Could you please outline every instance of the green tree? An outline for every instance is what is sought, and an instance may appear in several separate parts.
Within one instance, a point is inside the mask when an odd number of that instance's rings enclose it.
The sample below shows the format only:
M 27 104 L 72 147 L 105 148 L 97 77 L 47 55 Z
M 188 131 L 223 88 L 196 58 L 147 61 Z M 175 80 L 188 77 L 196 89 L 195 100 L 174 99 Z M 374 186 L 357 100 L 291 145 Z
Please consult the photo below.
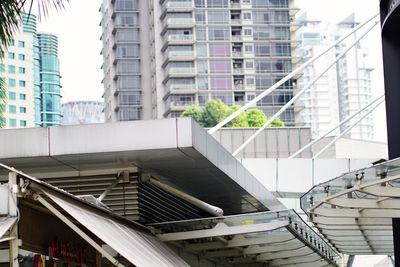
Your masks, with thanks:
M 248 119 L 247 117 L 247 113 L 245 112 L 243 112 L 230 122 L 228 123 L 226 127 L 241 128 L 245 128 L 249 127 Z M 228 116 L 235 112 L 236 111 L 242 106 L 238 105 L 234 105 L 229 109 L 229 113 Z
M 202 108 L 196 105 L 194 105 L 184 111 L 181 115 L 183 117 L 190 117 L 194 119 L 196 121 L 202 126 L 205 127 L 203 121 L 203 113 L 204 113 Z
M 251 109 L 246 112 L 247 116 L 247 119 L 249 127 L 260 127 L 264 125 L 267 120 L 267 119 L 264 112 L 263 113 L 260 109 L 256 109 L 255 108 Z
M 202 127 L 209 128 L 214 126 L 230 115 L 236 111 L 242 106 L 236 105 L 229 107 L 220 99 L 216 99 L 214 100 L 209 100 L 204 108 L 195 105 L 184 111 L 181 116 L 184 117 L 190 117 L 197 121 Z M 267 118 L 264 113 L 264 112 L 259 109 L 254 108 L 242 113 L 230 122 L 225 125 L 225 127 L 243 128 L 252 127 L 260 127 L 264 125 L 267 120 Z M 280 119 L 276 119 L 268 127 L 284 127 L 284 123 Z
M 203 111 L 203 119 L 202 117 L 203 126 L 208 128 L 214 126 L 220 122 L 228 116 L 230 111 L 229 107 L 221 100 L 220 99 L 216 99 L 214 100 L 209 100 L 206 105 Z
M 39 19 L 42 15 L 46 16 L 51 6 L 56 9 L 64 8 L 64 4 L 70 0 L 32 0 L 29 2 L 26 0 L 0 0 L 0 55 L 4 55 L 4 54 L 7 49 L 8 41 L 12 39 L 15 31 L 17 30 L 23 12 L 27 12 L 30 14 L 34 3 L 36 2 L 39 15 Z M 0 83 L 0 127 L 2 127 L 4 122 L 4 109 L 5 105 L 4 103 L 6 95 L 6 84 L 3 80 Z M 25 7 L 29 9 L 25 11 Z M 27 7 L 28 2 L 29 4 Z

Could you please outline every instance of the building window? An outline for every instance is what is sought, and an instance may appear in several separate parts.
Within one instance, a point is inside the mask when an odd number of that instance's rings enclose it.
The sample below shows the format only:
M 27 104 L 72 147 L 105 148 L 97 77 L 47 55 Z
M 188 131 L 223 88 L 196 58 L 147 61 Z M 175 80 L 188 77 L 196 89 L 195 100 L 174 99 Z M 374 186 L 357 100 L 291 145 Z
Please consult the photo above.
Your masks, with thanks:
M 243 13 L 243 19 L 247 20 L 251 20 L 252 16 L 252 14 L 248 12 L 244 12 L 246 13 Z
M 8 41 L 8 45 L 10 46 L 14 46 L 14 42 L 15 43 L 13 39 L 12 39 Z
M 252 29 L 244 29 L 244 35 L 247 36 L 251 36 L 252 34 Z
M 16 93 L 14 92 L 9 92 L 9 99 L 11 100 L 15 100 L 16 98 Z
M 23 54 L 19 54 L 18 57 L 19 60 L 24 61 L 25 59 L 25 55 Z
M 19 99 L 22 100 L 26 100 L 26 94 L 21 93 L 20 95 L 19 93 Z
M 248 53 L 252 53 L 253 51 L 253 46 L 251 45 L 245 45 L 245 52 Z
M 16 119 L 9 119 L 9 126 L 12 127 L 16 127 Z
M 246 80 L 246 84 L 249 85 L 254 85 L 255 83 L 255 79 L 253 78 L 247 78 Z
M 5 72 L 5 65 L 4 64 L 0 64 L 0 72 Z
M 27 125 L 27 124 L 26 120 L 20 120 L 20 127 L 26 127 Z
M 19 112 L 25 114 L 26 112 L 26 107 L 20 107 L 19 110 Z
M 9 113 L 16 113 L 16 106 L 14 105 L 9 105 Z
M 26 86 L 26 82 L 22 80 L 19 80 L 19 86 L 21 87 L 25 87 Z
M 254 61 L 246 61 L 245 64 L 245 68 L 248 69 L 253 69 L 254 67 Z
M 11 52 L 8 52 L 8 58 L 11 59 L 15 59 L 15 53 Z
M 8 72 L 11 73 L 15 73 L 15 66 L 13 65 L 9 65 L 8 68 Z
M 26 70 L 24 67 L 19 67 L 18 69 L 20 74 L 25 74 Z
M 23 48 L 24 46 L 25 48 L 25 42 L 23 41 L 18 41 L 18 46 Z
M 13 87 L 17 86 L 16 85 L 16 80 L 14 79 L 10 79 L 12 78 L 8 79 L 8 86 Z

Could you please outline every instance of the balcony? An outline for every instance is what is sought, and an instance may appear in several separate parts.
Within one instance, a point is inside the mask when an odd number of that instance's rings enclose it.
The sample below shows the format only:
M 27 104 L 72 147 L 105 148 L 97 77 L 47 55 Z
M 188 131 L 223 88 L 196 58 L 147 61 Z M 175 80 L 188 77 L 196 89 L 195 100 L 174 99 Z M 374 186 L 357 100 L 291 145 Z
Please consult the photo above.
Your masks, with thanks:
M 238 25 L 242 24 L 242 20 L 240 19 L 231 19 L 231 24 L 235 24 Z
M 173 13 L 180 12 L 189 12 L 193 11 L 195 6 L 193 1 L 181 1 L 177 2 L 173 1 L 166 1 L 168 2 L 164 2 L 162 6 L 162 13 L 160 17 L 162 19 L 165 17 L 168 12 L 175 12 Z
M 165 70 L 165 74 L 166 78 L 163 81 L 163 83 L 165 83 L 171 78 L 195 77 L 196 75 L 196 69 L 193 67 L 170 67 Z
M 166 101 L 167 112 L 176 111 L 183 111 L 185 110 L 196 103 L 194 99 L 182 100 L 176 99 L 172 99 L 168 101 Z
M 243 37 L 242 39 L 242 35 L 232 35 L 231 37 L 232 41 L 242 41 Z
M 236 74 L 243 74 L 244 73 L 244 69 L 242 68 L 233 68 L 233 73 Z
M 230 4 L 230 8 L 233 9 L 241 9 L 242 7 L 241 3 L 239 2 L 231 2 Z
M 164 61 L 162 66 L 165 67 L 168 62 L 173 61 L 194 61 L 195 59 L 195 52 L 193 51 L 170 51 L 166 50 L 164 53 Z
M 195 24 L 194 19 L 192 18 L 168 18 L 163 21 L 163 29 L 161 34 L 164 34 L 168 29 L 177 28 L 193 28 Z
M 163 52 L 166 48 L 167 50 L 168 45 L 185 45 L 194 44 L 195 42 L 194 35 L 190 34 L 168 34 L 170 35 L 165 35 L 163 39 L 164 43 L 162 49 Z
M 243 57 L 243 55 L 242 51 L 234 51 L 233 50 L 232 55 L 234 58 L 239 58 Z
M 170 95 L 183 94 L 194 94 L 197 92 L 196 85 L 194 84 L 171 84 L 166 87 L 166 94 L 164 98 L 166 98 Z

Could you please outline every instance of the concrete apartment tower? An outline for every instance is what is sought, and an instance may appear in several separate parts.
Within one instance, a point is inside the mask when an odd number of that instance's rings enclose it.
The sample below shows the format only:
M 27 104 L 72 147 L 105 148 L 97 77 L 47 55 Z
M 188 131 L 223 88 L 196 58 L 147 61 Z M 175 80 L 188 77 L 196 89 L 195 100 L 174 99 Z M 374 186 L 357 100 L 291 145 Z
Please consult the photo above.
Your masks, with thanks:
M 292 70 L 296 60 L 292 55 L 292 49 L 299 43 L 293 40 L 292 35 L 299 27 L 291 22 L 298 9 L 292 8 L 292 0 L 145 0 L 104 0 L 101 7 L 102 17 L 101 24 L 102 28 L 103 56 L 105 115 L 107 121 L 154 119 L 180 116 L 182 111 L 194 104 L 204 106 L 209 99 L 222 99 L 227 105 L 244 104 L 279 80 Z M 274 93 L 265 98 L 256 105 L 269 115 L 274 113 L 293 96 L 294 82 L 289 81 Z M 294 109 L 290 107 L 280 118 L 288 125 L 294 124 Z
M 367 65 L 367 52 L 362 42 L 353 48 L 333 67 L 326 72 L 303 96 L 297 106 L 296 121 L 299 125 L 311 127 L 313 139 L 323 134 L 351 115 L 355 113 L 372 100 L 370 72 L 373 70 Z M 308 19 L 305 13 L 298 20 L 302 26 L 298 33 L 302 44 L 299 48 L 302 58 L 302 63 L 325 50 L 328 46 L 341 36 L 347 33 L 359 23 L 355 23 L 354 14 L 351 15 L 344 20 L 334 25 L 318 20 Z M 299 88 L 303 88 L 325 68 L 357 38 L 357 35 L 353 35 L 340 45 L 324 55 L 321 59 L 310 65 L 305 69 L 303 75 L 299 80 Z M 372 140 L 374 137 L 373 120 L 371 114 L 351 130 L 347 137 L 354 139 Z M 344 125 L 341 130 L 343 130 L 349 125 Z
M 50 34 L 38 34 L 36 30 L 36 16 L 32 14 L 22 14 L 20 30 L 14 34 L 14 39 L 9 40 L 9 45 L 7 51 L 0 60 L 0 78 L 4 79 L 7 85 L 7 93 L 5 119 L 6 117 L 5 128 L 26 127 L 43 127 L 56 125 L 60 125 L 61 117 L 60 106 L 60 77 L 59 64 L 57 54 L 57 37 Z

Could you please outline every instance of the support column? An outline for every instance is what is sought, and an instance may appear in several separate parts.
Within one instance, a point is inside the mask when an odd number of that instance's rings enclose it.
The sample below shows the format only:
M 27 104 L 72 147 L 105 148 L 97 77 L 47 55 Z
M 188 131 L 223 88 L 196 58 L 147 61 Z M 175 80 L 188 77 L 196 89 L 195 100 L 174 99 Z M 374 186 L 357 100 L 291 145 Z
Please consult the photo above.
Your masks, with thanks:
M 10 216 L 14 216 L 17 217 L 18 215 L 17 198 L 18 189 L 17 178 L 17 174 L 13 172 L 10 172 L 9 175 L 8 187 L 9 187 L 8 212 Z M 18 256 L 19 249 L 18 230 L 18 223 L 16 223 L 11 229 L 10 233 L 10 237 L 16 237 L 10 241 L 9 259 L 10 265 L 12 267 L 19 267 Z

